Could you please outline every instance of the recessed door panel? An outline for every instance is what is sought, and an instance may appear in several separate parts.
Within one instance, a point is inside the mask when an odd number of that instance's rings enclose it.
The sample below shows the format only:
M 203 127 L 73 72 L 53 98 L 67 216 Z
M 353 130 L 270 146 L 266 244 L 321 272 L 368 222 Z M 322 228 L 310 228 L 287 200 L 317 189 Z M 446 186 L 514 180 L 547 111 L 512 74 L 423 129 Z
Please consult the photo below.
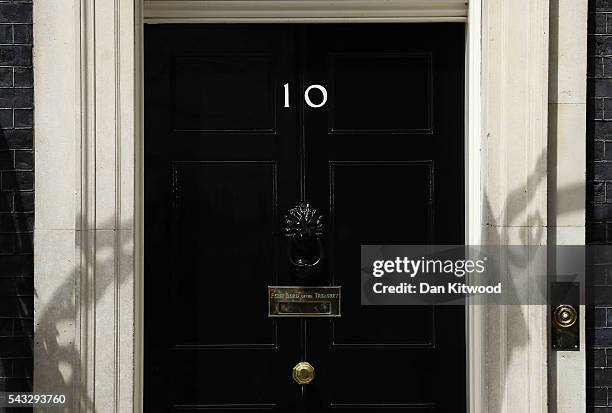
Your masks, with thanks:
M 433 92 L 432 55 L 428 54 L 396 53 L 334 53 L 329 55 L 331 95 L 330 129 L 335 132 L 422 133 L 433 130 L 432 96 Z
M 264 295 L 251 295 L 264 281 L 274 285 L 277 278 L 274 256 L 277 251 L 274 235 L 277 221 L 276 168 L 274 162 L 177 162 L 173 164 L 174 185 L 175 259 L 172 284 L 175 304 L 171 308 L 175 322 L 173 338 L 177 346 L 245 347 L 276 347 L 275 326 L 273 321 L 262 316 L 267 313 L 267 301 Z M 234 328 L 225 328 L 229 322 Z
M 352 309 L 339 320 L 332 321 L 332 347 L 373 347 L 410 346 L 433 347 L 434 320 L 432 310 L 427 307 L 410 308 L 406 307 L 376 308 L 360 306 L 361 279 L 354 274 L 360 274 L 360 245 L 388 244 L 392 245 L 413 244 L 427 244 L 432 242 L 434 195 L 434 172 L 432 161 L 380 162 L 330 162 L 330 250 L 330 273 L 332 284 L 342 285 L 344 296 L 344 305 Z M 411 328 L 397 329 L 397 319 L 411 319 Z
M 175 60 L 174 75 L 175 86 L 174 107 L 175 129 L 182 130 L 223 131 L 233 132 L 238 131 L 248 132 L 259 131 L 273 132 L 275 128 L 275 117 L 273 77 L 271 55 L 242 53 L 242 54 L 178 56 Z

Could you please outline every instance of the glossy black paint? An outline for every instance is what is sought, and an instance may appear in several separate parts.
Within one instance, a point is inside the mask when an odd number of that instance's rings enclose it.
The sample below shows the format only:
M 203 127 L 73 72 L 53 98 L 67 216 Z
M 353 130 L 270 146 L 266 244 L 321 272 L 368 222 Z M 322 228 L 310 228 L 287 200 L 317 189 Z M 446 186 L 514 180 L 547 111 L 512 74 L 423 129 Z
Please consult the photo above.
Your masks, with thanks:
M 465 410 L 465 316 L 463 308 L 362 307 L 359 302 L 360 244 L 462 244 L 464 237 L 464 121 L 464 26 L 457 24 L 415 25 L 162 25 L 145 27 L 145 411 L 230 411 L 337 412 L 360 411 L 460 412 Z M 267 285 L 342 285 L 342 319 L 271 319 L 267 317 Z M 298 268 L 288 260 L 288 238 L 284 236 L 283 215 L 296 205 L 308 202 L 323 213 L 323 260 L 313 268 Z M 291 367 L 304 359 L 316 367 L 316 378 L 310 385 L 299 386 L 291 379 Z M 326 86 L 329 102 L 316 110 L 305 105 L 302 93 L 311 84 Z M 284 83 L 291 83 L 291 108 L 284 108 Z

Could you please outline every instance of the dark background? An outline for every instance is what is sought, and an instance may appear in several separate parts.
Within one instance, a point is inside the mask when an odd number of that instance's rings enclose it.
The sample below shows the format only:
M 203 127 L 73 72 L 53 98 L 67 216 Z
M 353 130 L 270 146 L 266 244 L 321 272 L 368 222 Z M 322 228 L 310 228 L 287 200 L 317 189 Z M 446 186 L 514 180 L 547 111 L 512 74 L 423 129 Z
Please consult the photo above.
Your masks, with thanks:
M 34 204 L 33 181 L 33 94 L 32 63 L 32 2 L 21 0 L 0 0 L 0 391 L 30 391 L 32 384 L 33 281 L 33 216 Z

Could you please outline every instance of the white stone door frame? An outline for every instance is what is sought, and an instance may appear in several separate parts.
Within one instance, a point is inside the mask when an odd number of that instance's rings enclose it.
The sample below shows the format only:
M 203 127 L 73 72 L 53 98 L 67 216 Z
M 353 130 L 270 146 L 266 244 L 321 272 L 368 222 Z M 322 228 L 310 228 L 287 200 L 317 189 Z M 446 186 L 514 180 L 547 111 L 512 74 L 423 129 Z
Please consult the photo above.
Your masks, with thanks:
M 568 127 L 580 119 L 584 104 L 581 65 L 582 51 L 558 33 L 557 52 L 549 61 L 549 7 L 572 35 L 586 33 L 586 0 L 575 0 L 570 7 L 564 0 L 472 0 L 468 6 L 464 0 L 297 0 L 293 1 L 263 0 L 148 0 L 145 7 L 142 0 L 58 0 L 34 2 L 35 131 L 36 135 L 35 306 L 34 390 L 72 395 L 72 407 L 67 411 L 142 412 L 143 286 L 143 240 L 142 21 L 155 22 L 417 22 L 466 21 L 468 25 L 466 65 L 466 243 L 474 244 L 491 242 L 545 244 L 548 230 L 568 243 L 584 242 L 584 202 L 569 212 L 556 207 L 569 198 L 562 184 L 584 189 L 584 138 L 581 148 L 568 139 L 565 127 L 548 132 L 549 102 L 549 66 L 554 72 L 551 84 L 551 123 Z M 543 412 L 547 410 L 548 313 L 545 307 L 502 308 L 492 311 L 477 305 L 467 312 L 469 412 Z M 568 360 L 556 358 L 558 372 L 584 364 L 584 351 Z M 566 405 L 583 406 L 584 381 L 580 390 Z M 574 201 L 584 200 L 584 191 L 574 190 L 569 197 Z M 581 411 L 564 407 L 564 401 L 555 400 L 558 411 Z M 555 375 L 550 382 L 553 394 L 558 394 Z M 555 159 L 547 152 L 550 142 L 554 143 Z M 522 320 L 524 328 L 513 330 L 515 320 Z M 560 66 L 574 68 L 565 74 Z

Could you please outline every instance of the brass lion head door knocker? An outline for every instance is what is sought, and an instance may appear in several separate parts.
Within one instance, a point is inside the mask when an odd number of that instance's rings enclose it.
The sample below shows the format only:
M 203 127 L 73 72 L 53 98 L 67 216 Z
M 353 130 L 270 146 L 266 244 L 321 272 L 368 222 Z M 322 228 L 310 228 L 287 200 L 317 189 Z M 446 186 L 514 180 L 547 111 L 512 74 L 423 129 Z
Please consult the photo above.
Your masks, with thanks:
M 322 242 L 323 232 L 323 217 L 316 208 L 312 208 L 309 204 L 301 204 L 289 210 L 284 217 L 285 235 L 288 240 L 288 258 L 291 264 L 299 269 L 305 269 L 315 267 L 323 259 L 323 246 Z

